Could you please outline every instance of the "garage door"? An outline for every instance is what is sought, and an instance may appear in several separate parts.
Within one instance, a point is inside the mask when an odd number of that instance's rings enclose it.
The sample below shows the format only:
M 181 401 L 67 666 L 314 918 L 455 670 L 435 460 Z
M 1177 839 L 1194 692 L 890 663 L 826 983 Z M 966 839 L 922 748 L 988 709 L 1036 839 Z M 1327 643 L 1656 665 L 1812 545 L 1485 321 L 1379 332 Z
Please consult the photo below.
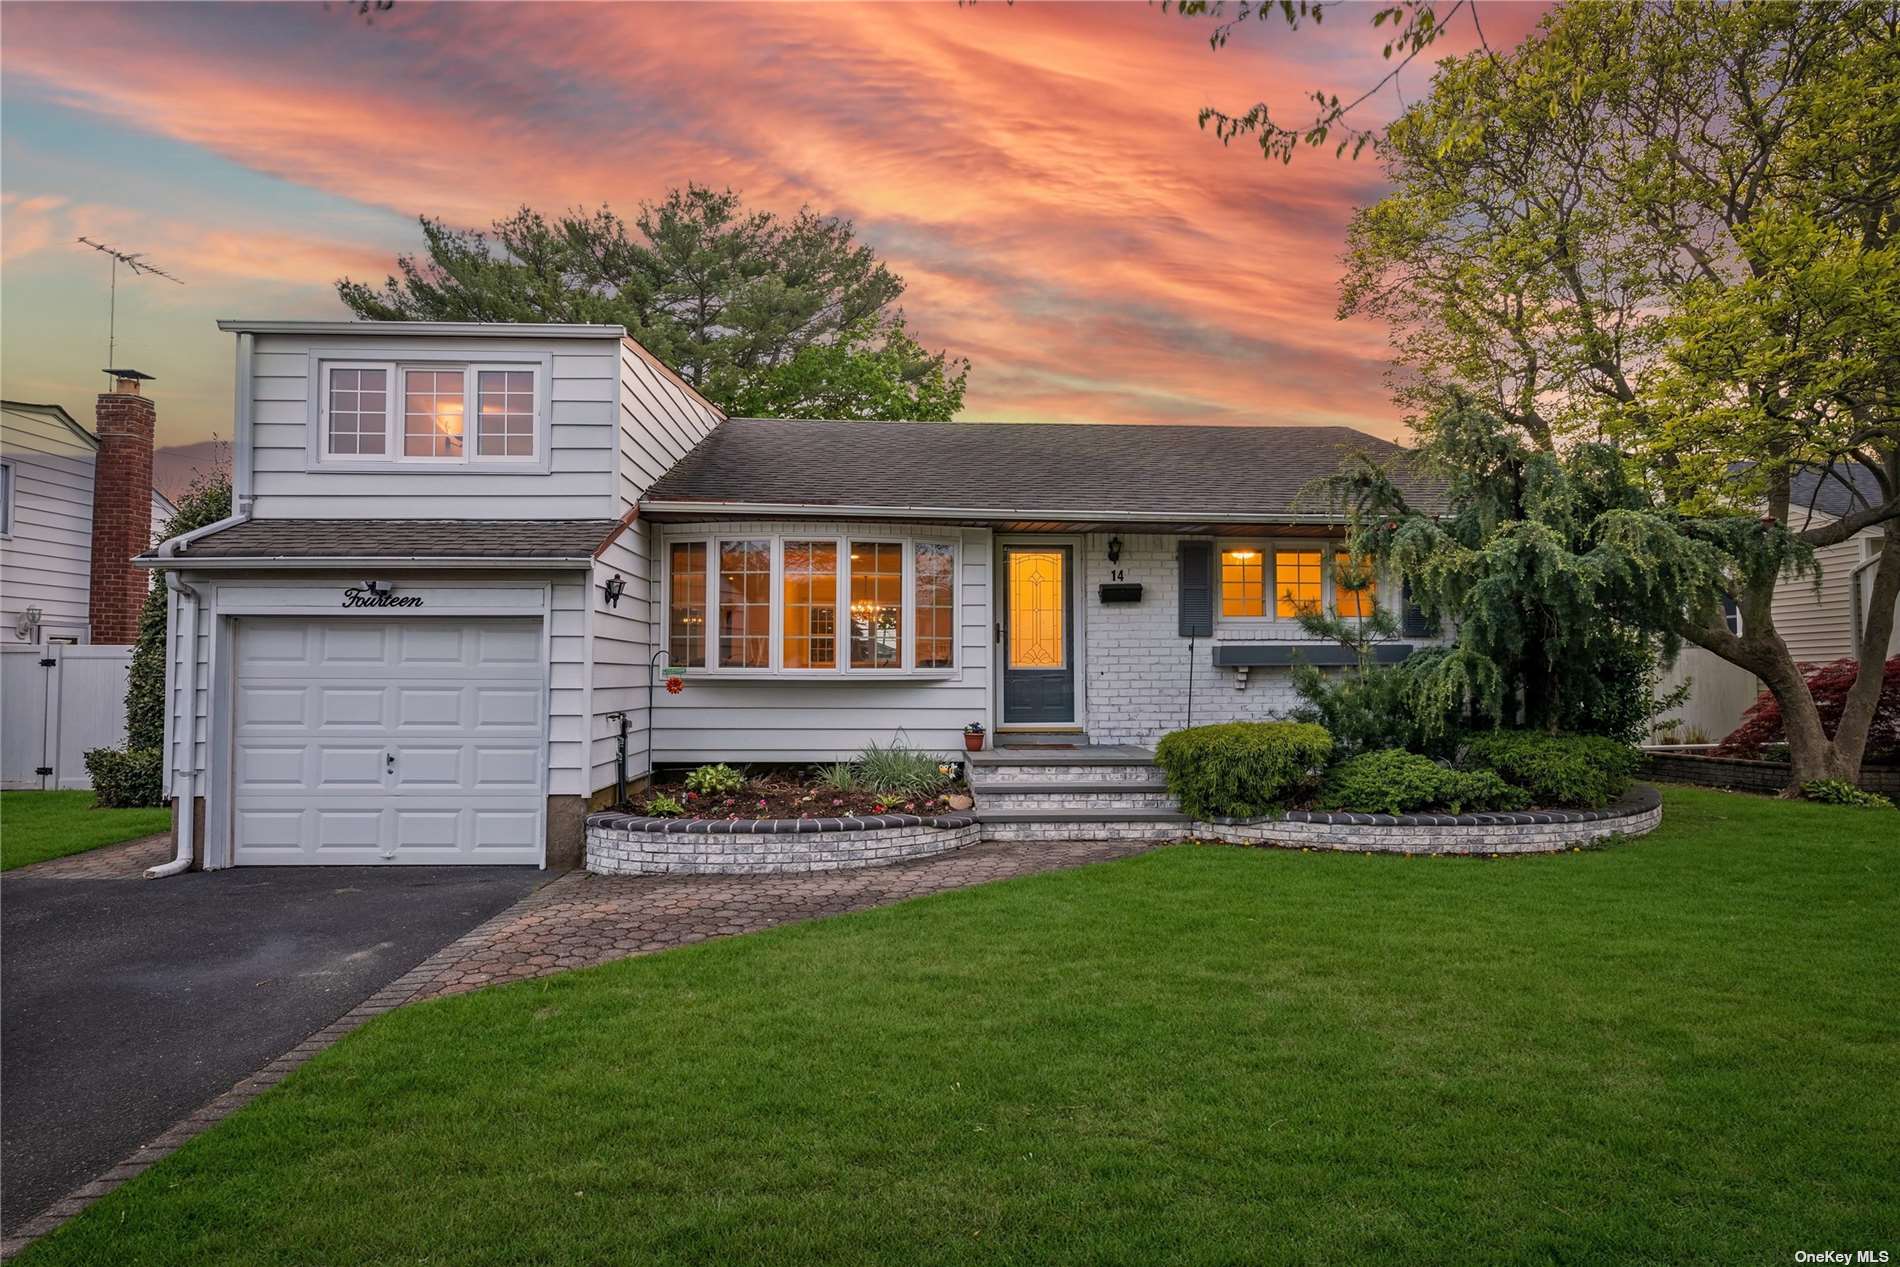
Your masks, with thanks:
M 418 618 L 406 620 L 242 620 L 238 626 L 234 780 L 234 860 L 238 865 L 528 863 L 542 862 L 545 749 L 545 661 L 539 620 L 464 621 Z

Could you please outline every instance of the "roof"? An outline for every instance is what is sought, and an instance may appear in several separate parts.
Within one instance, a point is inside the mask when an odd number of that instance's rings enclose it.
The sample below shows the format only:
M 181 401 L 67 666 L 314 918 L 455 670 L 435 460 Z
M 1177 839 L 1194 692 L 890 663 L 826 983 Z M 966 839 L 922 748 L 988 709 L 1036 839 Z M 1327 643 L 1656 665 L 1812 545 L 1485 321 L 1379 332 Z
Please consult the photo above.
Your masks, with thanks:
M 1790 516 L 1795 519 L 1806 513 L 1810 506 L 1816 511 L 1837 518 L 1881 504 L 1885 498 L 1873 472 L 1859 462 L 1837 462 L 1824 474 L 1821 470 L 1807 469 L 1796 472 L 1790 482 Z
M 617 520 L 516 520 L 250 519 L 197 539 L 168 560 L 148 553 L 139 562 L 185 564 L 212 561 L 330 560 L 398 562 L 409 560 L 491 560 L 562 562 L 590 561 L 594 553 L 622 524 Z
M 790 513 L 808 507 L 872 514 L 1027 520 L 1257 522 L 1338 520 L 1338 512 L 1300 493 L 1314 480 L 1336 472 L 1355 452 L 1395 468 L 1395 480 L 1424 509 L 1442 506 L 1442 486 L 1406 471 L 1407 449 L 1357 430 L 1334 426 L 1208 426 L 1006 423 L 953 423 L 728 419 L 651 487 L 641 501 L 642 510 L 710 513 L 727 508 Z
M 450 336 L 476 338 L 625 339 L 627 332 L 624 326 L 601 324 L 449 322 L 348 320 L 267 320 L 221 319 L 216 323 L 221 331 L 236 333 L 298 335 L 371 335 Z

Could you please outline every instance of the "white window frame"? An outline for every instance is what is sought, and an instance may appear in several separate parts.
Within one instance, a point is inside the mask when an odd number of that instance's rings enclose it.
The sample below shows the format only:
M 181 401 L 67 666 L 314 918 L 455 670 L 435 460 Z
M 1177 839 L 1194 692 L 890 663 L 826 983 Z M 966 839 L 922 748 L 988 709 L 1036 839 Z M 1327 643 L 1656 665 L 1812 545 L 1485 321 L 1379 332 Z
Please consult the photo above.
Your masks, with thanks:
M 306 471 L 321 473 L 401 472 L 411 474 L 430 471 L 470 473 L 505 471 L 547 473 L 551 466 L 552 356 L 543 352 L 497 357 L 493 349 L 444 349 L 332 349 L 308 354 L 308 373 L 318 386 L 307 393 L 309 428 Z M 460 371 L 464 377 L 464 426 L 462 452 L 459 457 L 409 456 L 403 454 L 405 375 L 410 371 Z M 330 445 L 330 372 L 339 369 L 381 370 L 387 377 L 384 455 L 333 454 Z M 533 376 L 534 422 L 531 456 L 481 456 L 477 454 L 479 419 L 479 374 L 483 371 L 530 372 Z
M 757 678 L 830 681 L 943 680 L 959 678 L 963 671 L 962 635 L 964 544 L 959 535 L 939 532 L 905 533 L 879 529 L 860 531 L 775 529 L 750 531 L 715 524 L 660 534 L 657 554 L 661 571 L 656 622 L 663 640 L 670 625 L 672 599 L 670 555 L 672 545 L 696 541 L 707 546 L 708 574 L 706 664 L 701 668 L 680 667 L 678 671 L 698 677 Z M 837 666 L 833 668 L 789 668 L 784 665 L 784 548 L 787 541 L 833 543 L 838 549 Z M 850 547 L 852 542 L 898 544 L 903 564 L 901 630 L 904 643 L 900 665 L 888 668 L 852 668 L 850 664 Z M 727 542 L 766 540 L 770 546 L 770 647 L 767 667 L 728 666 L 720 663 L 717 631 L 720 545 Z M 916 660 L 915 546 L 919 544 L 945 545 L 952 549 L 954 627 L 951 668 L 917 668 Z

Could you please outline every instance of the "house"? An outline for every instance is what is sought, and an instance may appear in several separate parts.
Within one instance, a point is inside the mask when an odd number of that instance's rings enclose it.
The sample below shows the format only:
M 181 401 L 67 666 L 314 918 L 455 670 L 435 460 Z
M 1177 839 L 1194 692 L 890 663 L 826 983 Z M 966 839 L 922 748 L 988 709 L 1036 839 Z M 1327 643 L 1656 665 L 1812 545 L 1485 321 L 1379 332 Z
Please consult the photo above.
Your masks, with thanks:
M 1341 649 L 1306 639 L 1297 612 L 1363 601 L 1334 583 L 1342 519 L 1299 493 L 1357 451 L 1391 461 L 1398 448 L 1345 428 L 822 422 L 729 419 L 614 326 L 228 321 L 238 345 L 233 518 L 162 545 L 139 561 L 165 574 L 171 615 L 167 768 L 183 857 L 202 865 L 481 862 L 571 865 L 579 858 L 587 810 L 611 801 L 622 766 L 636 783 L 655 764 L 842 760 L 872 741 L 956 751 L 965 725 L 1077 743 L 1148 743 L 1179 725 L 1283 714 L 1294 650 L 1322 663 Z M 679 694 L 654 688 L 666 673 L 684 679 Z
M 1770 605 L 1775 626 L 1796 662 L 1817 665 L 1856 656 L 1871 602 L 1872 571 L 1880 559 L 1884 536 L 1879 526 L 1814 551 L 1818 574 L 1782 580 Z M 1677 664 L 1664 673 L 1663 690 L 1686 680 L 1692 682 L 1690 698 L 1654 725 L 1659 735 L 1679 737 L 1690 730 L 1717 742 L 1737 726 L 1744 711 L 1755 702 L 1765 685 L 1751 673 L 1699 648 L 1685 648 Z M 1842 463 L 1826 471 L 1799 471 L 1791 481 L 1789 525 L 1796 532 L 1820 526 L 1880 502 L 1882 496 L 1872 473 L 1858 463 Z M 1897 596 L 1887 655 L 1900 654 L 1900 600 Z M 1731 629 L 1741 633 L 1740 611 L 1730 602 L 1727 613 Z
M 0 614 L 13 642 L 32 644 L 129 644 L 135 641 L 147 578 L 129 564 L 132 557 L 149 548 L 173 513 L 173 506 L 151 486 L 155 408 L 139 385 L 147 377 L 132 371 L 98 400 L 97 433 L 85 429 L 58 405 L 0 401 Z

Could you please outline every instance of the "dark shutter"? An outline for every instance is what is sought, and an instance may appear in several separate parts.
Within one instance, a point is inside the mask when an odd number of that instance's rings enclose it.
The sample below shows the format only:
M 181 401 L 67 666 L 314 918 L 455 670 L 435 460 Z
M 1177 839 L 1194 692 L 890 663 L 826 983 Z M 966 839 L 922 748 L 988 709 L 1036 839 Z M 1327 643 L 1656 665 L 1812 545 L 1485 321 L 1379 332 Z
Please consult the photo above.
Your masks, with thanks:
M 1212 634 L 1213 612 L 1212 544 L 1204 541 L 1181 541 L 1178 548 L 1179 588 L 1179 636 L 1184 637 L 1208 637 Z
M 1433 637 L 1439 632 L 1438 621 L 1425 613 L 1419 605 L 1413 601 L 1409 581 L 1401 584 L 1401 630 L 1404 637 Z

